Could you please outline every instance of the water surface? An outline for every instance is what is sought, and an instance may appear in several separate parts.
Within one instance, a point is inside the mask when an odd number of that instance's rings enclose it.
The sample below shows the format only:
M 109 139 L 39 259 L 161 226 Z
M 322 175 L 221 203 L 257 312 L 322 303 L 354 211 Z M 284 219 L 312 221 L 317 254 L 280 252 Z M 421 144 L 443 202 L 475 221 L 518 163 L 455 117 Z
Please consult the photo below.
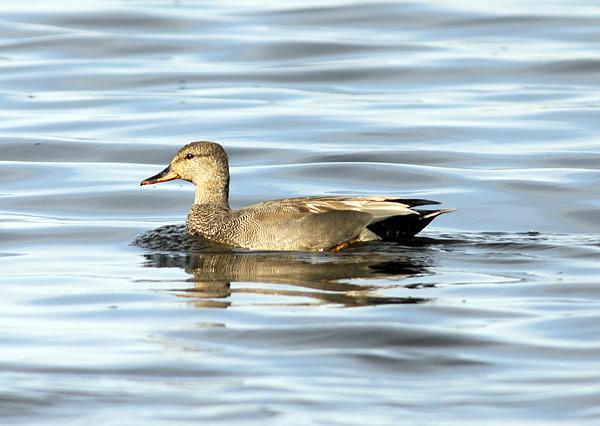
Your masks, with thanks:
M 487 2 L 485 7 L 468 1 L 201 2 L 145 1 L 24 2 L 5 5 L 0 13 L 0 262 L 4 278 L 0 319 L 0 415 L 5 423 L 62 425 L 94 422 L 111 425 L 236 424 L 353 425 L 426 424 L 596 425 L 600 398 L 599 282 L 600 234 L 599 59 L 600 9 L 594 1 Z M 186 240 L 180 227 L 194 195 L 190 184 L 178 181 L 140 189 L 138 181 L 161 170 L 181 145 L 202 138 L 221 142 L 231 155 L 233 207 L 287 195 L 382 194 L 435 199 L 459 210 L 436 219 L 420 237 L 404 244 L 370 243 L 335 254 L 249 252 Z

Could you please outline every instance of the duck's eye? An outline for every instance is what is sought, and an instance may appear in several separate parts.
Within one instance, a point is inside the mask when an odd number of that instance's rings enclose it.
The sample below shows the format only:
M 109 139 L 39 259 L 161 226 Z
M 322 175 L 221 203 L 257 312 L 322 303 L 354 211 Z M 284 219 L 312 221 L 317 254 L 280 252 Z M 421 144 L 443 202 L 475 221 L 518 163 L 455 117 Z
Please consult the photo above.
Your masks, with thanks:
M 194 155 L 190 153 L 189 153 L 184 157 L 188 160 L 192 159 L 193 157 L 194 159 Z

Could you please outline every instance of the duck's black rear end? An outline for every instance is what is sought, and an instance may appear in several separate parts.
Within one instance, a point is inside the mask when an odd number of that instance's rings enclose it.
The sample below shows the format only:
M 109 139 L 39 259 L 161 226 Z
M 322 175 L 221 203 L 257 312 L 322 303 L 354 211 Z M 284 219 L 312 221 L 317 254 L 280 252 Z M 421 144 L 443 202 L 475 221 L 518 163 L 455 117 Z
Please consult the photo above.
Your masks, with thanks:
M 442 214 L 452 211 L 454 209 L 424 210 L 412 209 L 419 214 L 413 214 L 394 216 L 382 221 L 371 224 L 366 227 L 385 241 L 401 241 L 413 237 L 428 225 L 433 219 Z

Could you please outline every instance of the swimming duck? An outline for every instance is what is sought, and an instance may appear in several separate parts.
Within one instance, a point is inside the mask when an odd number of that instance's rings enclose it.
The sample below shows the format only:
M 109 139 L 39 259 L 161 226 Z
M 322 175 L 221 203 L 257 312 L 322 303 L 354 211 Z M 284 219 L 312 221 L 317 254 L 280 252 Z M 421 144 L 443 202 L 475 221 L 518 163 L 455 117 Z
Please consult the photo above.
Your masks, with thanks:
M 230 175 L 227 155 L 222 146 L 213 142 L 203 141 L 188 144 L 181 148 L 167 167 L 159 173 L 142 181 L 140 186 L 178 179 L 189 181 L 195 185 L 195 199 L 187 217 L 187 230 L 189 234 L 227 245 L 261 250 L 316 251 L 338 251 L 354 243 L 378 240 L 396 241 L 411 237 L 418 233 L 436 217 L 453 209 L 421 210 L 412 207 L 439 203 L 435 201 L 419 199 L 409 199 L 381 196 L 350 197 L 344 196 L 323 196 L 281 199 L 263 202 L 236 210 L 230 208 L 228 199 Z

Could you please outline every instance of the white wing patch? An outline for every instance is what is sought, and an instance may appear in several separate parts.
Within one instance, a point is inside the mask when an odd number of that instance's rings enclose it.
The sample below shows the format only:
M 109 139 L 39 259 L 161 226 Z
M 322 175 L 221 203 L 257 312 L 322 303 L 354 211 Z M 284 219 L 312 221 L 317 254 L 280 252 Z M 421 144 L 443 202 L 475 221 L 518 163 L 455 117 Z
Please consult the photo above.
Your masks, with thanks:
M 307 198 L 303 200 L 302 205 L 312 213 L 321 213 L 332 210 L 351 210 L 369 213 L 374 217 L 370 223 L 375 223 L 386 219 L 393 216 L 416 214 L 420 214 L 413 210 L 407 205 L 381 196 L 372 196 L 368 197 L 357 197 L 353 198 L 339 197 L 323 197 Z

